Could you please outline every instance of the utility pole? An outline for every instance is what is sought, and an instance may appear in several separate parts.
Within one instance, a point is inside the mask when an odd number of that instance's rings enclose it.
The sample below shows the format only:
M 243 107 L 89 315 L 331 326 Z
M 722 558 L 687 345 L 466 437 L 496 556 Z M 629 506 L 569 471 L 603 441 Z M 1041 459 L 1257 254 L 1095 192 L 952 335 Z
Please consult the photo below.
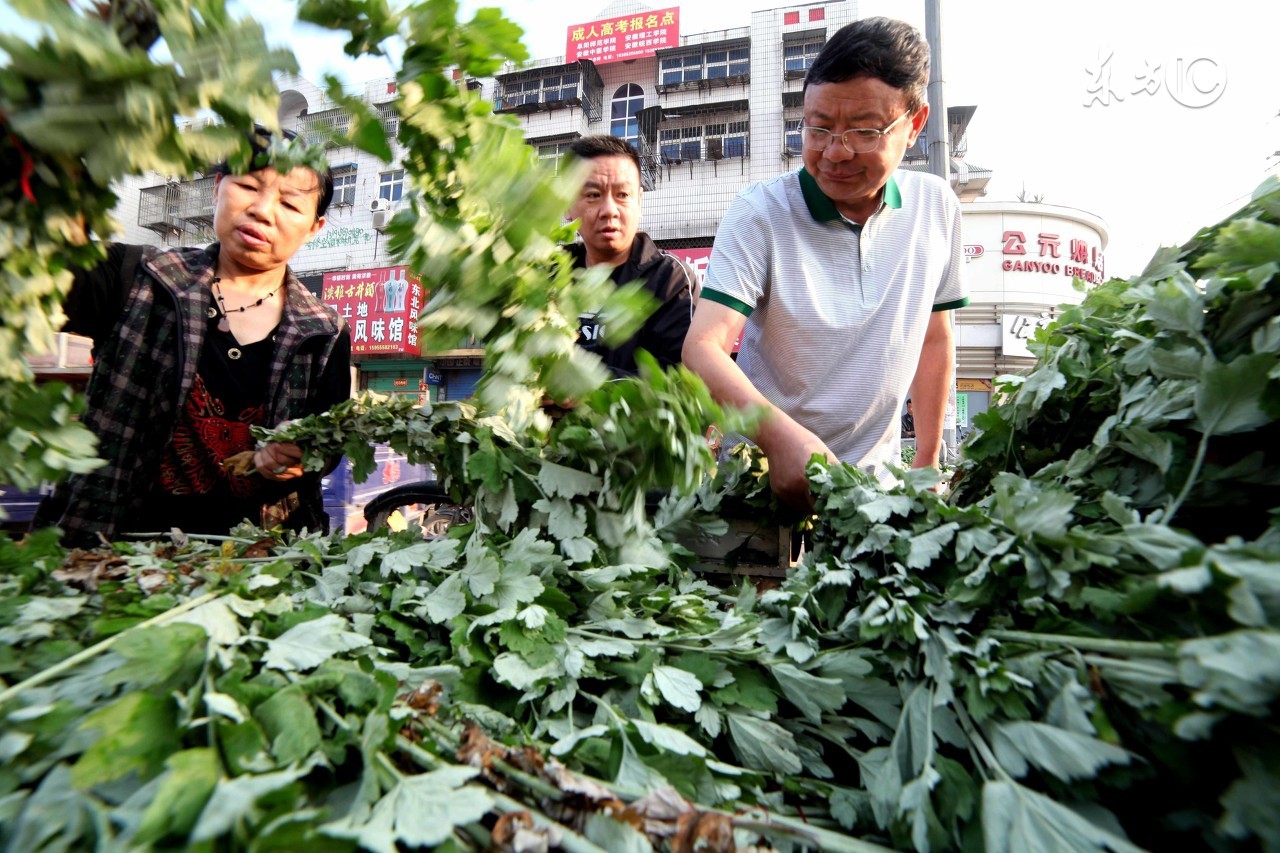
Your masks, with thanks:
M 927 151 L 929 171 L 950 183 L 950 149 L 949 128 L 944 89 L 941 13 L 941 0 L 925 0 L 926 37 L 930 50 L 930 76 L 927 95 L 930 109 L 926 125 Z M 945 447 L 954 452 L 956 445 L 956 396 L 954 376 L 949 394 L 945 419 L 943 426 L 943 440 Z
M 927 94 L 930 111 L 926 126 L 929 172 L 949 181 L 950 141 L 944 89 L 942 37 L 940 0 L 925 0 L 926 14 L 926 39 L 930 48 L 930 77 Z

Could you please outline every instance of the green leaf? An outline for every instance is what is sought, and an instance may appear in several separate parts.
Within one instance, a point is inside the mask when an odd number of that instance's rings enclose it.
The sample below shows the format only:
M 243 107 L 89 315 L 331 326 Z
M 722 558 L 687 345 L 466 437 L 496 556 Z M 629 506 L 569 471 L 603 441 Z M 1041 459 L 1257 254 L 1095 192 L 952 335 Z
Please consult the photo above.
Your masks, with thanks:
M 1270 704 L 1280 693 L 1280 634 L 1270 631 L 1237 631 L 1229 634 L 1187 641 L 1179 645 L 1179 673 L 1186 684 L 1196 690 L 1194 701 L 1203 708 L 1223 707 L 1256 716 L 1266 716 Z
M 950 522 L 923 533 L 918 533 L 912 536 L 910 542 L 910 549 L 905 562 L 907 567 L 911 569 L 920 569 L 928 567 L 941 553 L 943 548 L 950 543 L 959 528 L 958 524 Z
M 230 832 L 238 820 L 244 820 L 252 814 L 259 799 L 286 788 L 308 774 L 322 758 L 317 753 L 312 760 L 301 766 L 291 767 L 283 770 L 255 775 L 247 774 L 219 780 L 213 794 L 206 804 L 190 836 L 190 842 L 197 843 L 208 841 Z
M 494 677 L 518 690 L 525 691 L 530 690 L 540 682 L 563 674 L 564 670 L 560 662 L 554 659 L 539 667 L 532 667 L 520 655 L 504 651 L 495 658 L 493 664 L 493 673 Z
M 379 853 L 397 853 L 401 844 L 411 849 L 438 845 L 449 839 L 455 828 L 479 821 L 493 805 L 490 796 L 478 786 L 465 785 L 480 772 L 472 768 L 451 767 L 420 775 L 402 777 L 391 791 L 382 797 L 367 816 L 352 816 L 326 824 L 320 829 L 324 834 L 356 841 L 362 848 Z
M 122 778 L 135 770 L 142 779 L 149 779 L 158 774 L 168 756 L 178 748 L 180 730 L 177 725 L 176 707 L 170 697 L 138 692 L 132 692 L 90 715 L 80 724 L 80 729 L 96 731 L 98 737 L 71 768 L 71 778 L 76 787 L 83 789 Z
M 1225 810 L 1221 822 L 1222 831 L 1231 838 L 1242 840 L 1252 837 L 1266 845 L 1268 840 L 1280 837 L 1280 775 L 1277 775 L 1274 750 L 1269 757 L 1238 750 L 1235 756 L 1244 774 L 1233 783 L 1220 799 Z
M 381 573 L 384 578 L 390 574 L 403 575 L 417 568 L 437 570 L 451 567 L 457 555 L 460 544 L 457 540 L 447 539 L 436 540 L 416 543 L 408 547 L 387 553 L 381 560 Z
M 1042 723 L 1026 721 L 1016 721 L 995 725 L 992 745 L 1000 762 L 1011 775 L 1019 778 L 1025 775 L 1029 765 L 1051 774 L 1064 781 L 1093 778 L 1101 767 L 1111 764 L 1128 764 L 1131 758 L 1128 752 L 1091 736 Z
M 604 484 L 598 476 L 573 469 L 563 465 L 544 460 L 541 465 L 538 475 L 538 484 L 548 498 L 560 497 L 573 499 L 592 494 L 599 491 Z
M 586 839 L 601 849 L 616 853 L 648 853 L 654 849 L 647 836 L 629 824 L 601 812 L 590 812 L 582 831 Z
M 1157 568 L 1163 570 L 1173 569 L 1182 565 L 1184 561 L 1196 559 L 1203 550 L 1203 545 L 1195 538 L 1158 524 L 1127 524 L 1122 527 L 1124 534 L 1123 541 L 1136 552 L 1147 559 Z
M 690 755 L 704 757 L 708 754 L 703 746 L 679 730 L 669 726 L 648 722 L 638 719 L 631 719 L 630 723 L 645 742 L 672 753 L 679 755 Z
M 173 624 L 151 627 L 126 633 L 113 645 L 113 650 L 125 658 L 127 662 L 106 677 L 107 683 L 146 686 L 159 684 L 180 675 L 193 676 L 204 662 L 207 635 L 202 628 L 191 624 Z
M 446 624 L 465 610 L 467 602 L 464 587 L 464 579 L 456 573 L 449 576 L 429 594 L 425 602 L 428 618 L 438 624 Z
M 696 676 L 685 670 L 665 665 L 656 665 L 652 673 L 654 684 L 664 700 L 676 708 L 692 713 L 701 708 L 702 700 L 699 694 L 701 683 Z
M 291 685 L 276 693 L 254 710 L 254 717 L 262 726 L 269 739 L 272 754 L 281 765 L 287 765 L 304 759 L 320 747 L 322 737 L 316 716 L 316 712 L 307 696 L 299 685 Z
M 1020 851 L 1095 850 L 1108 850 L 1114 853 L 1141 853 L 1140 848 L 1108 829 L 1093 823 L 1071 808 L 1012 781 L 989 781 L 983 786 L 982 803 L 983 837 L 986 853 L 1016 853 Z
M 796 774 L 801 772 L 803 766 L 799 757 L 795 740 L 790 732 L 773 722 L 744 714 L 729 712 L 727 716 L 733 750 L 744 766 L 754 769 L 787 774 Z
M 1204 322 L 1204 312 L 1203 297 L 1197 289 L 1192 277 L 1184 273 L 1166 279 L 1157 283 L 1154 288 L 1154 296 L 1145 303 L 1146 312 L 1149 317 L 1162 327 L 1176 331 L 1191 333 L 1199 332 Z
M 335 654 L 371 645 L 369 638 L 348 630 L 348 621 L 334 613 L 297 624 L 276 639 L 270 641 L 262 659 L 265 666 L 284 671 L 306 671 L 315 668 Z
M 778 707 L 777 701 L 778 695 L 768 678 L 758 671 L 744 667 L 731 667 L 730 671 L 734 678 L 732 683 L 714 693 L 714 697 L 722 706 L 740 705 L 751 710 L 761 711 L 771 714 L 777 713 Z
M 1253 429 L 1271 422 L 1272 418 L 1262 409 L 1261 402 L 1268 383 L 1268 372 L 1278 363 L 1275 354 L 1256 354 L 1237 358 L 1226 365 L 1209 357 L 1200 383 L 1197 388 L 1195 403 L 1196 427 L 1205 435 L 1226 435 Z
M 168 758 L 165 764 L 167 771 L 160 779 L 159 787 L 146 810 L 139 830 L 132 840 L 133 844 L 148 844 L 170 837 L 185 838 L 191 830 L 216 787 L 221 773 L 221 767 L 215 750 L 208 748 L 196 748 L 175 753 Z
M 800 710 L 811 723 L 820 724 L 823 713 L 839 711 L 845 703 L 846 695 L 841 680 L 837 678 L 818 677 L 803 671 L 790 664 L 782 663 L 772 667 L 770 671 L 781 687 L 783 696 Z

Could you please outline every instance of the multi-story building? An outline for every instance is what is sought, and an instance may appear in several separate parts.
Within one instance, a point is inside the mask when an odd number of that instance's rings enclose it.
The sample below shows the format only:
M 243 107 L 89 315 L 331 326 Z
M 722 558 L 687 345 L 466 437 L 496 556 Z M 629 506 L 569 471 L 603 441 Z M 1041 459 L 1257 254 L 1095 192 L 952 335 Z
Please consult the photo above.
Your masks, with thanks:
M 652 9 L 632 0 L 620 0 L 584 21 L 566 20 L 566 54 L 505 68 L 492 79 L 460 81 L 491 102 L 496 112 L 517 118 L 528 141 L 553 168 L 575 138 L 607 132 L 632 141 L 641 153 L 645 194 L 642 227 L 662 246 L 705 270 L 717 227 L 732 198 L 751 183 L 799 168 L 803 77 L 831 33 L 857 17 L 857 0 L 823 0 L 750 13 L 746 26 L 681 36 L 678 7 Z M 966 250 L 972 305 L 957 312 L 957 421 L 963 427 L 989 403 L 993 377 L 1031 364 L 1024 339 L 1063 303 L 1080 301 L 1073 279 L 1100 280 L 1108 234 L 1104 223 L 1086 212 L 1039 204 L 994 204 L 980 201 L 993 173 L 968 162 L 966 131 L 977 107 L 959 106 L 947 109 L 951 183 L 963 204 Z M 338 184 L 327 227 L 295 258 L 294 268 L 309 286 L 345 311 L 351 311 L 350 293 L 373 293 L 374 283 L 397 279 L 380 230 L 404 196 L 404 172 L 398 166 L 394 80 L 374 80 L 364 86 L 364 100 L 382 112 L 395 159 L 387 164 L 348 146 L 329 149 Z M 418 354 L 405 338 L 392 342 L 383 328 L 381 346 L 355 346 L 362 387 L 451 398 L 468 395 L 479 373 L 479 350 L 465 346 L 446 353 Z M 118 218 L 129 226 L 124 238 L 180 245 L 210 239 L 212 178 L 191 181 L 138 183 L 123 193 Z M 281 78 L 280 125 L 305 135 L 345 129 L 346 117 L 314 84 L 297 77 Z M 902 168 L 927 170 L 927 138 L 907 152 Z

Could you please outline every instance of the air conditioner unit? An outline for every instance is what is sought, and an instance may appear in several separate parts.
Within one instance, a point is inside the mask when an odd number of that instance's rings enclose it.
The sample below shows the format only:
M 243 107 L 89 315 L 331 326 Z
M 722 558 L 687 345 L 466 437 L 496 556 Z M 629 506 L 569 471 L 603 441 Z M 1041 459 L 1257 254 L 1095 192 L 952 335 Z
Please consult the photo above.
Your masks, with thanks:
M 390 200 L 379 197 L 371 200 L 370 206 L 370 210 L 375 213 L 382 212 L 390 213 L 392 209 L 392 204 Z
M 381 231 L 385 229 L 392 219 L 393 214 L 391 210 L 380 208 L 375 208 L 372 217 L 372 227 L 376 230 Z

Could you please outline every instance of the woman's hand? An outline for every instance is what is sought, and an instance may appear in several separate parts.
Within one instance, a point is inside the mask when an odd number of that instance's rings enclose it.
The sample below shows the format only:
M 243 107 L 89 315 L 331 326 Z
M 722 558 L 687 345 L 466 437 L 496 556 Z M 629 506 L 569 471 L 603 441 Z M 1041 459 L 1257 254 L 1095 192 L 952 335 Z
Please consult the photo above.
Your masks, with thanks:
M 257 472 L 267 480 L 284 482 L 304 475 L 302 464 L 302 450 L 294 443 L 271 442 L 254 452 L 254 462 Z

